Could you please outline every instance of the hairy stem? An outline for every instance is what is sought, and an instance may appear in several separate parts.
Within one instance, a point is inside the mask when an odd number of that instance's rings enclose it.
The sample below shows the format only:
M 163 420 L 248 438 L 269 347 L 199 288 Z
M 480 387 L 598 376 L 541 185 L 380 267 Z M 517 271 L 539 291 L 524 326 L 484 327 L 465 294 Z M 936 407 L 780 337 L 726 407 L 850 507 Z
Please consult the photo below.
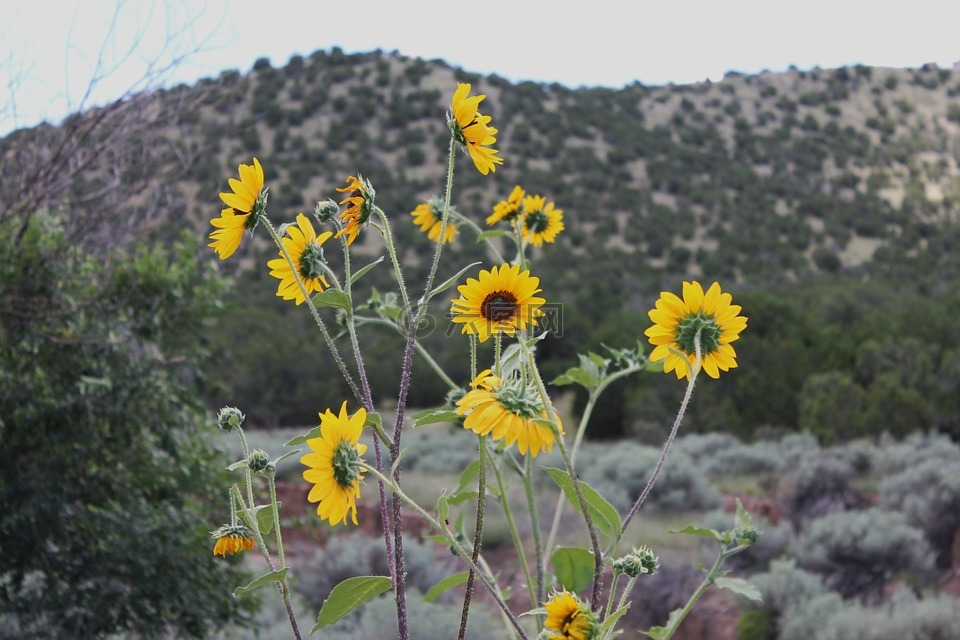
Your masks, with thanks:
M 478 436 L 479 460 L 478 493 L 472 562 L 475 566 L 478 561 L 482 543 L 483 524 L 485 508 L 487 449 L 486 451 L 486 435 Z M 473 592 L 476 572 L 472 567 L 469 572 L 463 604 L 458 640 L 464 640 L 466 632 L 470 605 Z

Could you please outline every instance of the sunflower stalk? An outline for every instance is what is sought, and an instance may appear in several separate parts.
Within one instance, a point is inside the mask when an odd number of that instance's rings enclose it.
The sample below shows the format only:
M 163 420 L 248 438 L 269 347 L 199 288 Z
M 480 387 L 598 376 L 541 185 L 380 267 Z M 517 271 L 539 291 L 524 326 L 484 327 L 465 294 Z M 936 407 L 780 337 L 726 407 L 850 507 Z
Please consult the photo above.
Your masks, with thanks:
M 344 378 L 359 403 L 363 404 L 364 398 L 341 356 L 336 345 L 305 286 L 295 262 L 287 250 L 272 224 L 264 214 L 263 221 L 273 240 L 287 262 L 303 295 L 314 320 L 320 330 L 325 342 Z
M 538 603 L 537 597 L 523 544 L 513 514 L 509 501 L 508 489 L 498 462 L 494 460 L 492 466 L 496 477 L 499 495 L 498 500 L 501 504 L 511 537 L 516 550 L 526 586 L 531 600 L 531 607 L 536 607 Z
M 446 543 L 453 547 L 456 552 L 481 579 L 484 583 L 494 601 L 507 618 L 522 640 L 530 640 L 517 619 L 517 618 L 509 608 L 502 596 L 499 588 L 472 558 L 472 554 L 467 552 L 450 530 L 417 503 L 404 493 L 397 482 L 378 472 L 368 465 L 362 464 L 365 469 L 383 481 L 395 496 L 408 505 L 423 518 L 444 537 Z
M 669 435 L 662 449 L 656 465 L 649 480 L 624 519 L 621 528 L 621 535 L 625 532 L 632 518 L 646 500 L 660 472 L 675 438 L 690 401 L 697 377 L 701 369 L 702 356 L 699 329 L 694 336 L 695 358 L 690 375 L 686 391 Z
M 362 354 L 357 336 L 352 293 L 352 280 L 351 265 L 347 240 L 343 239 L 341 243 L 343 250 L 346 293 L 351 304 L 347 312 L 347 327 L 364 392 L 365 406 L 368 412 L 374 412 L 375 408 Z M 385 487 L 382 481 L 378 481 L 378 494 L 382 529 L 384 538 L 385 552 L 392 582 L 396 590 L 397 583 L 393 546 L 390 539 L 390 526 Z M 390 447 L 392 442 L 383 429 L 381 423 L 375 426 L 378 438 L 374 438 L 374 447 L 376 467 L 381 473 L 383 469 L 383 458 L 380 442 L 381 440 Z
M 601 395 L 613 382 L 633 373 L 641 371 L 643 366 L 637 365 L 632 365 L 626 368 L 605 376 L 590 392 L 587 403 L 582 414 L 575 436 L 574 442 L 570 452 L 571 465 L 575 466 L 576 460 L 585 432 L 593 411 Z M 551 527 L 545 548 L 545 555 L 548 556 L 554 545 L 566 502 L 564 495 L 561 493 L 558 498 Z
M 476 517 L 472 557 L 472 564 L 477 565 L 481 549 L 486 495 L 486 467 L 487 461 L 486 436 L 482 435 L 478 437 L 479 462 L 477 509 Z M 467 623 L 476 574 L 475 570 L 471 567 L 469 571 L 462 610 L 460 626 L 457 640 L 464 640 L 467 628 Z
M 591 542 L 591 546 L 594 557 L 594 577 L 590 603 L 594 611 L 599 605 L 602 572 L 603 554 L 600 548 L 596 530 L 577 474 L 570 460 L 560 429 L 556 412 L 551 403 L 534 357 L 533 352 L 522 339 L 521 344 L 526 353 L 531 373 L 537 387 L 543 406 L 553 424 L 554 436 L 556 440 L 567 471 L 571 479 Z
M 244 503 L 237 485 L 233 483 L 232 488 L 234 498 L 238 503 L 251 531 L 253 532 L 256 543 L 271 573 L 277 570 L 274 563 L 268 547 L 259 529 L 256 517 L 252 510 L 252 502 L 249 508 Z M 296 640 L 303 640 L 290 598 L 290 590 L 285 577 L 275 582 L 282 598 L 289 621 Z M 276 522 L 277 529 L 279 534 L 279 523 Z

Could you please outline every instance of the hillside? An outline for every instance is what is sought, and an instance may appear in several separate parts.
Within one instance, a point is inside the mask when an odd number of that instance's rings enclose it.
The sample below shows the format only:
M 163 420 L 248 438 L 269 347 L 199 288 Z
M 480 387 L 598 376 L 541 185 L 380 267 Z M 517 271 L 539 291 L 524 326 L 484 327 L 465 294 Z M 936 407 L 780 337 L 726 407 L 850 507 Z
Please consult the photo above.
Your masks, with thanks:
M 109 139 L 112 118 L 150 114 L 149 122 L 79 167 L 71 181 L 51 185 L 36 204 L 63 204 L 84 236 L 109 246 L 133 237 L 171 241 L 186 226 L 205 237 L 220 206 L 217 196 L 238 165 L 256 155 L 265 166 L 272 216 L 279 221 L 332 196 L 348 175 L 361 173 L 372 182 L 416 275 L 418 251 L 427 242 L 409 221 L 409 210 L 442 188 L 449 134 L 442 121 L 457 81 L 467 81 L 488 97 L 484 106 L 498 128 L 504 166 L 488 177 L 459 170 L 454 201 L 459 210 L 479 221 L 518 184 L 553 201 L 564 211 L 567 230 L 535 256 L 545 295 L 563 304 L 567 340 L 553 339 L 543 345 L 548 367 L 561 372 L 577 352 L 606 343 L 631 344 L 661 288 L 675 289 L 682 279 L 720 280 L 729 290 L 756 297 L 757 340 L 776 333 L 773 319 L 764 325 L 762 311 L 783 300 L 806 305 L 804 322 L 790 325 L 788 333 L 807 351 L 795 374 L 806 376 L 857 367 L 861 341 L 840 352 L 796 327 L 822 324 L 821 311 L 853 326 L 876 300 L 872 314 L 904 305 L 901 287 L 922 298 L 936 294 L 953 302 L 960 277 L 956 252 L 960 206 L 960 70 L 855 67 L 752 75 L 728 74 L 722 82 L 675 86 L 571 89 L 555 84 L 511 83 L 495 76 L 482 77 L 442 63 L 380 53 L 346 55 L 336 49 L 293 58 L 279 69 L 262 59 L 247 73 L 226 70 L 220 77 L 137 98 L 133 109 L 111 106 L 94 140 Z M 762 425 L 798 427 L 802 378 L 783 382 L 785 407 L 756 406 L 756 397 L 772 391 L 755 381 L 751 396 L 731 382 L 714 393 L 728 405 L 715 420 L 751 433 Z M 64 142 L 66 126 L 17 132 L 0 142 L 6 202 L 30 202 L 29 164 Z M 300 376 L 266 366 L 254 371 L 250 365 L 275 347 L 236 344 L 227 356 L 236 373 L 226 374 L 234 390 L 269 387 L 262 404 L 290 396 L 315 398 L 315 390 L 292 390 Z M 248 291 L 227 325 L 239 335 L 274 325 L 283 314 L 293 337 L 310 329 L 270 296 Z M 249 278 L 263 278 L 265 257 L 273 251 L 263 233 L 222 270 Z M 824 309 L 823 287 L 882 282 L 881 291 Z M 942 331 L 933 376 L 960 339 L 949 326 Z M 478 248 L 461 241 L 454 249 L 455 261 L 484 258 Z M 305 411 L 259 416 L 266 423 L 310 419 Z M 649 402 L 674 391 L 634 389 L 628 395 Z M 389 289 L 389 273 L 384 268 L 370 274 L 369 285 Z M 427 383 L 414 393 L 414 402 L 439 401 Z M 358 250 L 379 256 L 376 233 Z M 873 379 L 857 374 L 854 381 L 867 393 Z M 441 363 L 457 360 L 437 341 Z M 632 407 L 624 395 L 613 423 Z M 909 327 L 914 320 L 902 314 L 892 320 Z M 700 417 L 701 428 L 723 427 Z M 644 435 L 644 425 L 621 425 Z M 893 329 L 884 325 L 864 341 Z M 457 168 L 469 166 L 461 154 Z

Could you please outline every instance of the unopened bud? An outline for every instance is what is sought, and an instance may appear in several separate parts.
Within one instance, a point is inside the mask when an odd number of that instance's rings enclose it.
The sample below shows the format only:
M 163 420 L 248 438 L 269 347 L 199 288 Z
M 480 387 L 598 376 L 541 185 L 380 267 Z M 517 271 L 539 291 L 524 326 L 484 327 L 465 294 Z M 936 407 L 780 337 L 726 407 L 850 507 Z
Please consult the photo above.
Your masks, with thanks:
M 267 453 L 260 449 L 256 449 L 248 455 L 247 463 L 248 467 L 254 472 L 260 472 L 265 470 L 271 466 L 269 457 Z
M 246 417 L 236 407 L 224 407 L 218 412 L 217 425 L 221 430 L 228 432 L 240 427 Z
M 631 553 L 614 561 L 613 566 L 614 572 L 625 574 L 631 578 L 635 578 L 641 575 L 653 575 L 658 569 L 659 565 L 659 561 L 657 557 L 648 546 L 644 545 L 639 548 L 635 548 Z

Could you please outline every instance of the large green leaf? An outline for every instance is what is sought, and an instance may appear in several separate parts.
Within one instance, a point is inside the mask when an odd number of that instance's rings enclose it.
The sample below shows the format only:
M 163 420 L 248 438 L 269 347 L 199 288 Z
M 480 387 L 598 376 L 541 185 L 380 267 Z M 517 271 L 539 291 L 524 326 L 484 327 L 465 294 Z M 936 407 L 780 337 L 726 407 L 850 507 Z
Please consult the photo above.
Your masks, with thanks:
M 312 297 L 316 307 L 335 307 L 342 308 L 349 311 L 351 307 L 350 297 L 344 292 L 334 289 L 328 289 Z
M 379 576 L 358 576 L 347 579 L 335 586 L 325 601 L 318 615 L 317 623 L 311 631 L 311 635 L 321 628 L 334 624 L 352 611 L 391 588 L 393 583 L 389 577 Z
M 236 588 L 234 592 L 235 597 L 248 593 L 264 585 L 284 580 L 285 579 L 288 568 L 270 572 L 255 579 L 245 586 Z
M 563 588 L 573 592 L 579 592 L 588 587 L 593 581 L 595 565 L 594 555 L 587 549 L 579 547 L 558 547 L 550 557 L 550 562 L 556 575 L 557 580 Z
M 427 602 L 433 602 L 443 593 L 452 588 L 458 586 L 467 582 L 470 572 L 464 571 L 445 577 L 427 591 L 423 596 L 423 600 Z
M 737 578 L 719 577 L 713 583 L 718 587 L 727 589 L 737 594 L 757 602 L 761 602 L 762 598 L 761 594 L 757 587 L 751 583 L 743 579 Z
M 592 520 L 596 528 L 605 535 L 615 540 L 619 540 L 621 533 L 621 524 L 619 516 L 615 508 L 596 491 L 586 483 L 581 481 L 580 486 Z M 567 499 L 579 513 L 583 513 L 581 507 L 574 484 L 569 474 L 562 469 L 543 467 L 563 492 Z

